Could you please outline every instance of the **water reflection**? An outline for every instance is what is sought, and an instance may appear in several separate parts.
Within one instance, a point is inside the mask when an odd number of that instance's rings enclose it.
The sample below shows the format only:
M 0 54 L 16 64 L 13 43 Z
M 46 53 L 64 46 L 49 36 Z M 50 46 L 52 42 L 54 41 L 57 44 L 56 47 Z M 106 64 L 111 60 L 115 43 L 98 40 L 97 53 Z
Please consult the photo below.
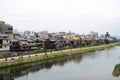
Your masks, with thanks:
M 64 64 L 70 61 L 74 61 L 76 63 L 80 63 L 82 59 L 82 54 L 78 54 L 80 55 L 69 56 L 57 59 L 52 60 L 45 62 L 39 62 L 25 65 L 17 67 L 14 67 L 7 69 L 0 70 L 0 80 L 14 80 L 14 78 L 18 78 L 22 76 L 28 75 L 30 73 L 34 73 L 39 71 L 43 69 L 48 69 L 52 68 L 53 65 L 64 66 Z
M 118 77 L 113 77 L 112 74 L 114 67 L 114 65 L 119 63 L 120 61 L 119 57 L 120 55 L 120 47 L 114 47 L 116 48 L 107 49 L 102 51 L 98 51 L 89 53 L 81 54 L 72 56 L 70 55 L 66 57 L 61 58 L 48 61 L 40 62 L 29 64 L 22 66 L 9 68 L 9 69 L 0 70 L 0 80 L 41 80 L 39 79 L 46 80 L 119 80 L 120 76 Z M 65 75 L 60 75 L 63 74 Z

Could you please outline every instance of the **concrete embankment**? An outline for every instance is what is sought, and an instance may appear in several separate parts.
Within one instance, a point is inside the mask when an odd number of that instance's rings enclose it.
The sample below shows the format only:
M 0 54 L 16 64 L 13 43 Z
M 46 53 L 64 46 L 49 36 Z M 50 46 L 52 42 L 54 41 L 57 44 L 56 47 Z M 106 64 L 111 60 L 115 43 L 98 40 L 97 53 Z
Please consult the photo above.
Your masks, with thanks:
M 50 52 L 42 53 L 33 54 L 29 55 L 18 56 L 16 57 L 12 57 L 5 59 L 6 58 L 0 59 L 0 68 L 4 68 L 9 67 L 22 65 L 35 62 L 42 61 L 40 62 L 49 60 L 62 57 L 67 56 L 69 56 L 82 53 L 93 52 L 98 50 L 102 50 L 108 48 L 114 47 L 115 46 L 120 45 L 120 42 L 116 42 L 118 43 L 113 43 L 105 45 L 96 46 L 86 47 L 80 48 L 76 48 L 64 50 Z

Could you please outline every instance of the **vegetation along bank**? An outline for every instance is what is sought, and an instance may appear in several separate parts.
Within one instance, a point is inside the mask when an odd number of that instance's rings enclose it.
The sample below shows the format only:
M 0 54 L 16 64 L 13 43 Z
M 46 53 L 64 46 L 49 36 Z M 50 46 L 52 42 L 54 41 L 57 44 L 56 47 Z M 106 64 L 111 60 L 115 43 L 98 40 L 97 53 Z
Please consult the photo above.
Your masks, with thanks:
M 85 47 L 77 48 L 73 48 L 65 50 L 53 51 L 41 53 L 32 54 L 26 55 L 22 55 L 14 57 L 0 59 L 0 68 L 5 68 L 9 67 L 18 66 L 30 63 L 41 61 L 42 62 L 43 61 L 47 61 L 53 59 L 59 58 L 62 57 L 69 56 L 82 53 L 93 52 L 98 50 L 102 50 L 108 48 L 114 47 L 115 46 L 120 45 L 120 42 L 116 42 L 116 43 L 107 44 L 96 46 Z

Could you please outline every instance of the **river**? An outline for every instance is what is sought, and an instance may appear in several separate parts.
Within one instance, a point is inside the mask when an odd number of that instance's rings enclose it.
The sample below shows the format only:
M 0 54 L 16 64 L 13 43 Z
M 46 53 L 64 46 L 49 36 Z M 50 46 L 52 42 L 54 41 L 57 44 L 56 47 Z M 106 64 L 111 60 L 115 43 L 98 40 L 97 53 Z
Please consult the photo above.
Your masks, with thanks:
M 67 57 L 64 57 L 59 59 L 53 60 L 46 62 L 42 63 L 40 62 L 26 65 L 18 67 L 16 67 L 0 70 L 0 80 L 120 80 L 120 77 L 114 77 L 112 74 L 114 67 L 116 64 L 120 63 L 120 46 L 119 46 L 112 48 L 94 52 L 81 54 L 77 55 L 71 55 Z

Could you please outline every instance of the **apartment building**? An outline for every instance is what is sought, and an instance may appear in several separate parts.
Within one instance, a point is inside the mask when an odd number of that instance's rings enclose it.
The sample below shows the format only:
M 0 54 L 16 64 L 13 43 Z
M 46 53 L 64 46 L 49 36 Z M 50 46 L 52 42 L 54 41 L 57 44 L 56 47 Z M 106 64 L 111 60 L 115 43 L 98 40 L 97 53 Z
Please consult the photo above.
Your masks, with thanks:
M 0 51 L 9 51 L 10 49 L 10 42 L 8 36 L 4 34 L 0 34 Z
M 11 24 L 6 24 L 4 21 L 0 21 L 0 33 L 3 34 L 9 34 L 13 33 L 13 26 L 9 25 Z

